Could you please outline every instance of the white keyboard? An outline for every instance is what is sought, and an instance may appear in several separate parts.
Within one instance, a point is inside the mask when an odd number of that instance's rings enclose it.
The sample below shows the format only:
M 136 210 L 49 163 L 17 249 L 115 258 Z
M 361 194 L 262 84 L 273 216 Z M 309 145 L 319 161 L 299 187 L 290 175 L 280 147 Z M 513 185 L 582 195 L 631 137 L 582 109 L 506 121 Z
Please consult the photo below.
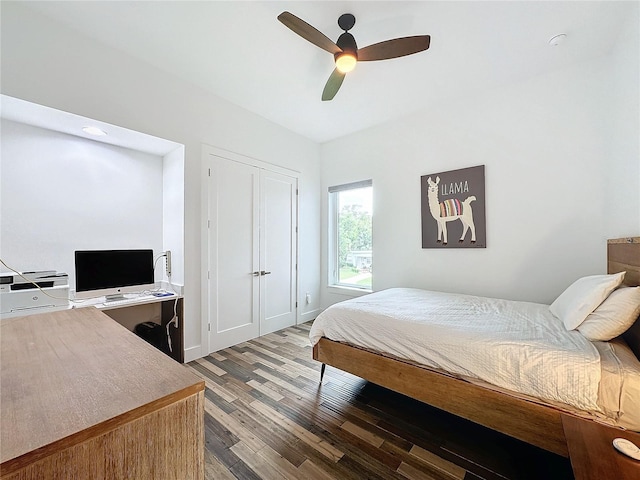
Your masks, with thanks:
M 141 296 L 130 298 L 126 298 L 122 300 L 117 300 L 107 301 L 98 305 L 105 307 L 118 306 L 123 305 L 134 304 L 138 302 L 155 299 L 158 298 L 152 295 L 145 296 Z

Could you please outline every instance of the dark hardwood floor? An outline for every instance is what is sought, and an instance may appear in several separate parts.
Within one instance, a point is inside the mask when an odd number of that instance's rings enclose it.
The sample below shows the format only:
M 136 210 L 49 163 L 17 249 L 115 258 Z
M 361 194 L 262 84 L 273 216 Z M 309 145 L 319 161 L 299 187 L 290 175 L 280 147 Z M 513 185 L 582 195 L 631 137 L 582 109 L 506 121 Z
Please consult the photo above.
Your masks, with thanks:
M 323 383 L 319 383 L 320 364 L 312 360 L 308 336 L 310 323 L 290 328 L 220 351 L 188 364 L 205 382 L 206 479 L 430 479 L 434 480 L 513 479 L 573 479 L 569 460 L 550 453 L 446 413 L 328 366 Z

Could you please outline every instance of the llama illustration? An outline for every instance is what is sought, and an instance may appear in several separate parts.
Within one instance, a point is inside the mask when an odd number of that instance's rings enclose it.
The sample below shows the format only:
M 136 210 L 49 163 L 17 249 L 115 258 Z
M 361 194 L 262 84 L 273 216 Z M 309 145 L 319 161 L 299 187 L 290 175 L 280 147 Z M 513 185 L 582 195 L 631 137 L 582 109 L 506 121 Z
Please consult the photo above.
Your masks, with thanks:
M 470 196 L 461 202 L 457 199 L 448 199 L 440 203 L 438 199 L 440 178 L 438 176 L 434 183 L 430 176 L 427 181 L 428 185 L 428 201 L 430 213 L 437 222 L 438 232 L 438 242 L 442 241 L 445 246 L 447 243 L 447 222 L 453 221 L 459 219 L 463 226 L 462 236 L 459 241 L 463 242 L 469 228 L 471 231 L 471 243 L 475 243 L 476 239 L 476 235 L 471 202 L 476 200 L 476 196 Z

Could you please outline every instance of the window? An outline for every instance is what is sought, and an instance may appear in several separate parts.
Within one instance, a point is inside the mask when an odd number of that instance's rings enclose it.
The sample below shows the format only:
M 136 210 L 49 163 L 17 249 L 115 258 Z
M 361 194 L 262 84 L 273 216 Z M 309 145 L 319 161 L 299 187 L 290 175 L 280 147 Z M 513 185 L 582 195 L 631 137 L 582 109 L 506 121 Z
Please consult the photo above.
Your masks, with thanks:
M 329 285 L 372 290 L 372 180 L 367 180 L 359 182 L 329 187 Z

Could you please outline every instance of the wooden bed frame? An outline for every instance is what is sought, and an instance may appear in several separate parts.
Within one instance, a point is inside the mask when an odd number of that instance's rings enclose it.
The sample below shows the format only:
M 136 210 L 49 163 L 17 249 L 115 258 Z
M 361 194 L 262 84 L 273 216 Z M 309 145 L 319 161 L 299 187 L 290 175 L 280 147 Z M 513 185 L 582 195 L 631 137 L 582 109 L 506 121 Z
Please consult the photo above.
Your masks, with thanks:
M 565 457 L 569 456 L 561 415 L 569 415 L 566 411 L 512 396 L 404 362 L 342 343 L 323 338 L 313 348 L 313 358 L 322 363 L 322 374 L 327 364 L 428 404 Z M 626 272 L 625 285 L 640 285 L 640 236 L 621 239 L 607 240 L 608 273 Z M 640 320 L 623 337 L 640 359 Z

